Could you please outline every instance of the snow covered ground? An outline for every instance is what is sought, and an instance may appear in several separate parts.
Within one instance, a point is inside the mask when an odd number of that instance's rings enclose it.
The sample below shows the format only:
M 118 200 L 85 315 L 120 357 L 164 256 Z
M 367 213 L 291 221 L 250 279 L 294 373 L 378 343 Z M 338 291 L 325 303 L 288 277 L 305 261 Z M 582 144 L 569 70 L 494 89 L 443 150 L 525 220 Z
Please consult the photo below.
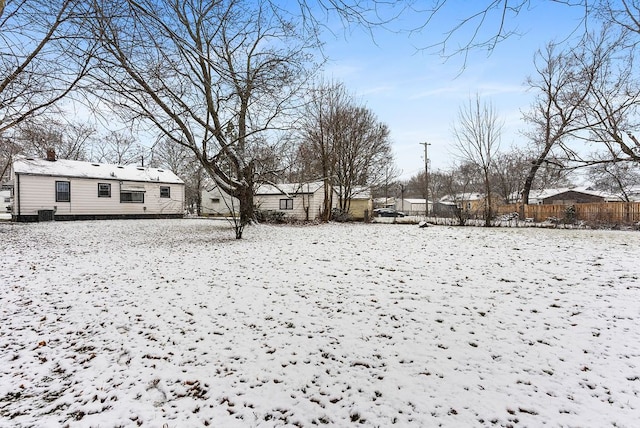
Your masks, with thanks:
M 637 232 L 435 227 L 377 224 L 332 224 L 316 226 L 258 226 L 247 228 L 244 240 L 236 241 L 227 223 L 213 220 L 186 220 L 57 222 L 34 224 L 0 223 L 0 427 L 104 427 L 127 426 L 173 427 L 342 426 L 529 426 L 634 427 L 640 420 L 640 238 Z

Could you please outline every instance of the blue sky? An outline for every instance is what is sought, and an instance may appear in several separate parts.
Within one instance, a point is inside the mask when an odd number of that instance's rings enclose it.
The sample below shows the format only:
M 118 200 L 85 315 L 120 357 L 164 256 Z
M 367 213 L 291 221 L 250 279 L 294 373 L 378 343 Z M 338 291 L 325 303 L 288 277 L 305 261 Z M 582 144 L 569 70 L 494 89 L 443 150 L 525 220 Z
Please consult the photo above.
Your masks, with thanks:
M 420 143 L 429 142 L 430 169 L 446 169 L 456 160 L 451 129 L 458 115 L 459 109 L 478 93 L 484 101 L 491 102 L 504 124 L 501 146 L 504 151 L 513 145 L 523 145 L 527 141 L 519 134 L 526 126 L 521 120 L 522 112 L 529 109 L 535 93 L 528 91 L 524 83 L 527 77 L 534 74 L 533 61 L 534 53 L 552 40 L 561 41 L 585 29 L 579 25 L 583 10 L 545 1 L 533 1 L 534 5 L 509 22 L 510 27 L 520 33 L 502 42 L 490 53 L 478 50 L 471 52 L 465 63 L 460 56 L 445 60 L 431 50 L 419 49 L 443 39 L 442 34 L 485 1 L 454 0 L 452 10 L 445 10 L 438 20 L 420 32 L 412 35 L 379 30 L 374 33 L 375 42 L 363 29 L 353 29 L 347 34 L 326 35 L 326 53 L 329 58 L 325 76 L 345 83 L 346 87 L 356 95 L 357 99 L 375 112 L 379 119 L 390 126 L 397 167 L 403 172 L 401 178 L 406 179 L 424 170 L 424 148 Z M 424 15 L 412 14 L 396 25 L 409 27 L 424 21 Z M 468 34 L 460 34 L 458 41 L 467 42 Z M 490 22 L 485 30 L 490 33 L 495 27 Z

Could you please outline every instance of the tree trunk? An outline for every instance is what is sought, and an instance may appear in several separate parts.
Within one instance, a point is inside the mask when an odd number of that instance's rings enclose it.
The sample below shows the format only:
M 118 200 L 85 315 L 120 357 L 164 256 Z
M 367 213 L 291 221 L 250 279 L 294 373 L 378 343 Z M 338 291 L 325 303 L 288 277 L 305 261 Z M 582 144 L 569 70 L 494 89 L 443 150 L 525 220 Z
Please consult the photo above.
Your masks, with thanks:
M 243 231 L 245 226 L 252 223 L 255 219 L 254 195 L 253 184 L 253 166 L 251 163 L 242 170 L 242 175 L 244 178 L 244 185 L 238 189 L 237 196 L 239 201 L 240 219 L 234 221 L 236 239 L 241 239 Z
M 235 233 L 236 239 L 241 239 L 243 232 L 245 226 L 251 223 L 254 219 L 254 215 L 253 192 L 251 189 L 244 188 L 239 192 L 239 196 L 238 198 L 240 206 L 240 219 L 234 223 Z

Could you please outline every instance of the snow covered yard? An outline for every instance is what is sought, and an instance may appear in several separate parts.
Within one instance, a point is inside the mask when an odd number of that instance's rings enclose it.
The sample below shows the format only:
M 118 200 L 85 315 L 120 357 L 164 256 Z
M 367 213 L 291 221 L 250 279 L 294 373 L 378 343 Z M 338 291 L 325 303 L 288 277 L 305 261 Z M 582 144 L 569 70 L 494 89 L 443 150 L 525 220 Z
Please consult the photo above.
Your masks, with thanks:
M 636 232 L 464 228 L 374 224 L 335 224 L 302 227 L 261 225 L 245 230 L 246 239 L 237 242 L 228 226 L 218 220 L 185 220 L 70 222 L 0 225 L 3 265 L 0 271 L 0 427 L 212 426 L 217 427 L 294 426 L 474 426 L 637 426 L 640 416 L 640 237 Z

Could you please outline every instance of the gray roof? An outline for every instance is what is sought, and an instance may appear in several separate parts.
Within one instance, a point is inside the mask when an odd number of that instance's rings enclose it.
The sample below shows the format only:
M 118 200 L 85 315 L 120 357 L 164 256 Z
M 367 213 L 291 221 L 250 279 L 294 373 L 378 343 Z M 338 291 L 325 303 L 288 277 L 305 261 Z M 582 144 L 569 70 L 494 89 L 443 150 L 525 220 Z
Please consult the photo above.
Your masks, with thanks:
M 13 169 L 16 174 L 37 175 L 60 177 L 70 177 L 111 180 L 146 182 L 154 182 L 184 184 L 183 180 L 181 179 L 171 171 L 161 168 L 140 167 L 133 165 L 123 165 L 104 164 L 80 161 L 62 159 L 53 161 L 20 157 L 15 160 L 13 164 Z

